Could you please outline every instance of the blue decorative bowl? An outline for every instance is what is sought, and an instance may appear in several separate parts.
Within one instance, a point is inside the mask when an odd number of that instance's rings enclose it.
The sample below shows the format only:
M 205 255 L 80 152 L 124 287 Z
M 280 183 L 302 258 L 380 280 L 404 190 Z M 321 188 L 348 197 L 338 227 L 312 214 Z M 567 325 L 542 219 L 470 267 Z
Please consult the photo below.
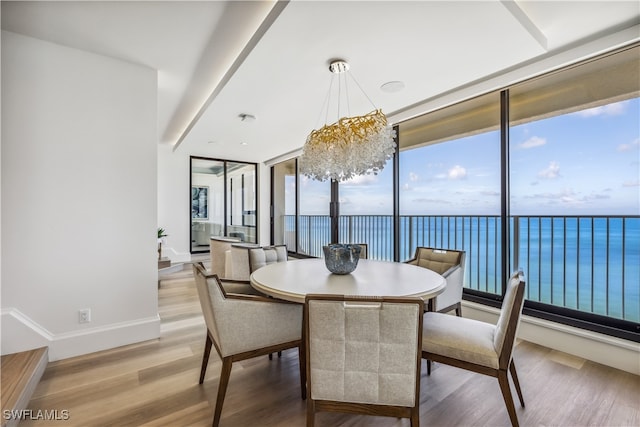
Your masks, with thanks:
M 335 274 L 348 274 L 352 272 L 356 269 L 360 255 L 361 249 L 360 245 L 354 244 L 331 244 L 323 247 L 325 263 L 328 270 Z

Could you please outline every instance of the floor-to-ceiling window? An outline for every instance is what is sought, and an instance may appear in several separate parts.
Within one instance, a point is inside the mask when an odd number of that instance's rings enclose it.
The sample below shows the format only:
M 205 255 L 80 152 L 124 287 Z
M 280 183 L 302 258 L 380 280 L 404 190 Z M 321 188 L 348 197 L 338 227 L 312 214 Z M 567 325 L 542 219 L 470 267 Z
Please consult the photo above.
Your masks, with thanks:
M 399 199 L 399 212 L 391 219 L 399 224 L 399 233 L 393 237 L 400 261 L 410 258 L 418 245 L 466 250 L 465 294 L 477 301 L 493 301 L 501 299 L 505 275 L 521 268 L 527 278 L 526 313 L 638 341 L 640 308 L 640 48 L 636 45 L 423 115 L 400 124 L 397 184 L 387 197 Z M 367 194 L 366 187 L 343 183 L 339 185 L 341 201 L 347 202 L 357 194 L 360 212 L 341 209 L 339 213 L 353 223 L 367 217 L 380 201 L 376 194 Z M 325 204 L 324 213 L 317 209 L 317 222 L 327 221 L 328 232 L 330 184 L 314 183 L 325 190 L 313 192 L 314 184 L 306 182 L 307 191 L 299 188 L 298 212 L 311 208 L 311 199 Z M 352 237 L 345 237 L 348 227 L 339 238 L 344 241 L 358 241 Z M 396 173 L 390 163 L 384 171 Z M 307 246 L 315 246 L 311 236 Z M 328 233 L 320 238 L 327 242 Z M 378 238 L 385 234 L 378 229 Z
M 527 273 L 528 283 L 526 298 L 532 306 L 538 307 L 542 304 L 625 321 L 640 322 L 640 137 L 640 48 L 635 47 L 514 86 L 510 90 L 510 150 L 511 212 L 515 234 L 514 246 L 516 262 Z
M 296 159 L 291 159 L 277 164 L 272 169 L 272 196 L 271 207 L 272 211 L 271 222 L 271 243 L 275 245 L 286 245 L 289 252 L 297 252 L 296 238 L 297 234 L 296 207 L 297 190 L 296 179 Z
M 316 257 L 320 257 L 323 255 L 322 246 L 331 243 L 331 223 L 330 212 L 331 190 L 331 181 L 326 181 L 322 182 L 311 179 L 299 173 L 298 178 L 299 185 L 297 189 L 299 204 L 298 206 L 297 241 L 298 254 Z
M 339 239 L 341 243 L 358 243 L 367 245 L 367 258 L 391 261 L 394 259 L 393 206 L 393 162 L 390 158 L 383 169 L 377 174 L 358 176 L 346 181 L 340 182 L 338 187 L 339 195 Z
M 465 284 L 467 288 L 493 294 L 501 294 L 502 282 L 500 263 L 502 250 L 501 245 L 500 197 L 501 193 L 500 167 L 500 96 L 497 92 L 478 97 L 405 122 L 400 125 L 399 184 L 400 208 L 400 260 L 411 258 L 419 246 L 466 251 Z

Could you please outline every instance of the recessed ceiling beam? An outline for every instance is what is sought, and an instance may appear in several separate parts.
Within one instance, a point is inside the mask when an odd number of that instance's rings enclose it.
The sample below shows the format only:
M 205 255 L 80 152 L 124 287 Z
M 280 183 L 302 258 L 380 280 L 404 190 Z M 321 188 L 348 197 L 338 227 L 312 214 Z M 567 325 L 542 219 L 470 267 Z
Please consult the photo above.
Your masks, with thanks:
M 173 151 L 177 151 L 176 150 L 211 104 L 230 80 L 242 64 L 279 16 L 288 4 L 290 0 L 278 0 L 254 34 L 215 87 L 205 102 L 192 119 L 173 146 Z
M 501 2 L 505 7 L 527 31 L 540 45 L 547 52 L 547 38 L 544 34 L 514 0 L 501 0 Z

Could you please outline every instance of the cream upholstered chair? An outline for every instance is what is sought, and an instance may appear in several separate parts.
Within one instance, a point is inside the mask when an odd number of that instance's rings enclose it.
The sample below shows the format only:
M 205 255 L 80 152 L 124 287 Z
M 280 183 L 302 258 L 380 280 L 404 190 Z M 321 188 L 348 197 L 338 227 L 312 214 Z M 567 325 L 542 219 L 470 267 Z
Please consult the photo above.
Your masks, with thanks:
M 361 259 L 368 259 L 368 245 L 365 243 L 354 243 L 361 247 L 360 258 Z
M 525 283 L 516 272 L 509 280 L 497 324 L 493 325 L 479 321 L 433 312 L 424 313 L 424 321 L 422 347 L 422 358 L 443 363 L 497 378 L 512 425 L 518 427 L 518 420 L 509 384 L 507 371 L 510 371 L 521 405 L 525 406 L 512 355 L 515 339 L 523 305 Z
M 297 348 L 302 359 L 300 363 L 301 389 L 303 400 L 306 396 L 304 360 L 301 341 L 303 307 L 299 304 L 288 303 L 254 295 L 226 294 L 216 275 L 208 275 L 202 264 L 193 264 L 194 275 L 202 309 L 207 328 L 207 333 L 199 382 L 201 385 L 204 380 L 212 344 L 222 360 L 222 365 L 212 426 L 218 426 L 233 362 L 247 359 L 291 348 Z
M 232 271 L 231 275 L 236 287 L 244 286 L 248 288 L 243 293 L 261 294 L 250 285 L 250 274 L 259 268 L 272 263 L 279 262 L 283 262 L 288 260 L 288 252 L 285 245 L 261 247 L 257 245 L 239 244 L 235 244 L 231 246 Z M 278 354 L 279 358 L 282 354 L 279 350 Z M 272 354 L 270 353 L 268 358 L 272 359 Z
M 409 418 L 413 427 L 419 427 L 420 381 L 422 321 L 424 302 L 418 298 L 362 297 L 349 297 L 333 295 L 307 295 L 305 306 L 305 325 L 307 384 L 307 427 L 314 426 L 316 412 L 325 411 Z
M 461 317 L 461 305 L 465 265 L 465 251 L 422 247 L 417 247 L 415 257 L 405 262 L 429 269 L 438 273 L 445 277 L 447 283 L 445 290 L 430 302 L 429 311 L 447 312 L 455 309 L 456 315 Z

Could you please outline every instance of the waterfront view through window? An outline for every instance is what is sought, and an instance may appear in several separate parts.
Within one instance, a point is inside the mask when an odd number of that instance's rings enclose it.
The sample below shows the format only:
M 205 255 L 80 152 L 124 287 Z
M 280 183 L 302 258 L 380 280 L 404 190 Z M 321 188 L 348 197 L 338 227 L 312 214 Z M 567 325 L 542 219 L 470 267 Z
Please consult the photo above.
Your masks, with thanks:
M 527 279 L 527 301 L 630 322 L 640 322 L 640 102 L 637 79 L 631 85 L 601 100 L 568 99 L 566 94 L 539 83 L 514 88 L 508 135 L 508 215 L 510 272 L 521 268 Z M 449 138 L 439 133 L 447 121 L 444 114 L 431 120 L 439 124 L 432 129 L 421 126 L 433 135 L 432 142 L 403 145 L 404 134 L 400 131 L 399 174 L 398 189 L 393 188 L 393 161 L 378 174 L 358 177 L 339 185 L 340 217 L 339 224 L 340 242 L 368 243 L 369 258 L 394 261 L 394 241 L 399 241 L 398 262 L 412 257 L 417 245 L 466 250 L 465 285 L 467 289 L 500 296 L 502 292 L 501 260 L 501 137 L 497 115 L 492 112 L 494 119 L 476 118 L 468 112 L 469 123 L 457 135 L 455 125 Z M 297 244 L 297 252 L 312 256 L 322 256 L 321 246 L 329 241 L 328 185 L 290 174 L 287 178 L 287 208 L 282 221 L 291 223 L 296 217 L 296 179 L 299 187 L 298 241 L 287 239 L 290 251 Z M 399 236 L 393 236 L 393 191 L 399 196 Z M 478 102 L 493 111 L 499 111 L 499 96 L 495 93 Z M 536 97 L 541 86 L 550 92 L 544 97 Z M 531 99 L 543 98 L 547 104 L 536 105 Z

